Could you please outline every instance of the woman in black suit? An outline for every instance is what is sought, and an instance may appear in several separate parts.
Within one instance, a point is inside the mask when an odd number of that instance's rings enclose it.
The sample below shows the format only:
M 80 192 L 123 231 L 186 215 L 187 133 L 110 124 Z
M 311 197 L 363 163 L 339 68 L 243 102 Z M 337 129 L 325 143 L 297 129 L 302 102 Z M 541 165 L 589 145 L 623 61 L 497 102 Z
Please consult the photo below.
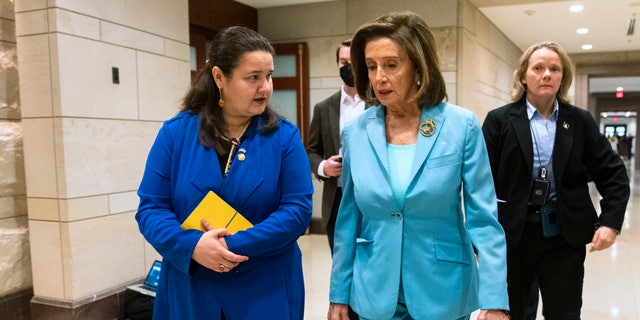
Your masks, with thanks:
M 568 92 L 573 76 L 573 66 L 567 54 L 557 43 L 546 41 L 534 45 L 527 49 L 520 59 L 519 66 L 515 71 L 512 95 L 513 102 L 488 113 L 483 125 L 483 131 L 487 145 L 497 194 L 499 219 L 506 233 L 508 254 L 508 286 L 511 313 L 514 319 L 524 319 L 533 282 L 537 279 L 541 293 L 545 319 L 580 319 L 586 244 L 591 243 L 590 251 L 604 250 L 613 244 L 621 229 L 630 192 L 628 176 L 623 161 L 613 150 L 589 112 L 569 104 Z M 601 215 L 597 213 L 592 203 L 588 185 L 593 180 L 602 198 L 600 203 Z

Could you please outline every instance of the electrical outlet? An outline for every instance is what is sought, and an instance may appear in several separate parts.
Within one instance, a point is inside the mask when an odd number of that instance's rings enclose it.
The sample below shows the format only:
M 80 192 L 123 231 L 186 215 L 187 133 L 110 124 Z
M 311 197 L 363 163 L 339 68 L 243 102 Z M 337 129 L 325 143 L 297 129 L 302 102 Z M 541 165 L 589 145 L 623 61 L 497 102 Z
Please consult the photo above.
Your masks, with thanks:
M 114 84 L 118 84 L 120 83 L 119 76 L 119 69 L 116 67 L 112 67 L 112 81 Z

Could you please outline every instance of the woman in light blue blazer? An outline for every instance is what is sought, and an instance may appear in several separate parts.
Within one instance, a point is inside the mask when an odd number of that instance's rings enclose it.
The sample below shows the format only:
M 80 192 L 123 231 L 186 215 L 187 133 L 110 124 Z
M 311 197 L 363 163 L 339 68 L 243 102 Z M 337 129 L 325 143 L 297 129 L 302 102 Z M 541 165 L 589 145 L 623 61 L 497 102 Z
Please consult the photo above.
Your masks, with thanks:
M 231 27 L 220 32 L 213 40 L 206 65 L 200 72 L 185 98 L 182 112 L 164 123 L 150 151 L 139 192 L 140 202 L 136 217 L 141 233 L 164 259 L 155 301 L 153 319 L 207 320 L 234 319 L 302 320 L 304 311 L 304 287 L 301 253 L 296 240 L 306 231 L 311 218 L 312 186 L 308 159 L 297 127 L 277 115 L 269 106 L 272 89 L 273 57 L 274 51 L 267 39 L 252 30 L 241 27 Z M 209 190 L 213 191 L 250 221 L 254 227 L 232 234 L 220 226 L 215 229 L 205 223 L 205 230 L 184 229 L 180 226 Z M 209 213 L 215 216 L 219 212 L 214 209 Z
M 417 15 L 406 11 L 386 14 L 360 27 L 353 37 L 351 55 L 358 94 L 373 106 L 348 125 L 343 132 L 343 194 L 335 230 L 335 246 L 331 275 L 328 320 L 346 320 L 348 304 L 364 319 L 468 319 L 473 311 L 480 309 L 478 319 L 509 319 L 506 277 L 506 252 L 504 232 L 497 220 L 497 202 L 485 144 L 478 120 L 472 112 L 442 101 L 446 98 L 445 82 L 440 72 L 435 41 L 426 23 Z

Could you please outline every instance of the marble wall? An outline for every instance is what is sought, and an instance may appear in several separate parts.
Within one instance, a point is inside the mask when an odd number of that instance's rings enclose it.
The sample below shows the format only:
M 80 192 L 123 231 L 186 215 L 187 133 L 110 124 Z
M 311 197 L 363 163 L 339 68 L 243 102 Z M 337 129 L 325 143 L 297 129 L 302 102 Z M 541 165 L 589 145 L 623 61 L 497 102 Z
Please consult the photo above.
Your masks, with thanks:
M 0 297 L 18 292 L 31 287 L 31 263 L 29 251 L 29 241 L 24 163 L 23 140 L 23 129 L 21 121 L 21 110 L 18 85 L 18 62 L 15 30 L 14 5 L 12 0 L 0 0 L 0 254 Z
M 138 202 L 136 193 L 148 151 L 163 120 L 177 113 L 179 101 L 190 82 L 189 61 L 188 0 L 161 0 L 117 1 L 29 0 L 15 3 L 15 19 L 20 75 L 19 82 L 22 112 L 22 131 L 24 135 L 24 159 L 31 255 L 35 301 L 53 301 L 75 307 L 122 288 L 123 284 L 142 278 L 158 254 L 147 245 L 138 231 L 134 218 Z M 119 83 L 112 82 L 114 68 L 118 71 Z

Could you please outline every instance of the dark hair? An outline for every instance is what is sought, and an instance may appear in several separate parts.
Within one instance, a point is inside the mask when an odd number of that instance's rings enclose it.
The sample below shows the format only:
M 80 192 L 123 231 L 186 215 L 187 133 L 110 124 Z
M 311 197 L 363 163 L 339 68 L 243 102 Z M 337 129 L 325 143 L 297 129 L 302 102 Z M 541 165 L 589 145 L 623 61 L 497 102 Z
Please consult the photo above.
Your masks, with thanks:
M 562 66 L 562 79 L 561 84 L 555 97 L 562 103 L 570 103 L 569 93 L 568 92 L 573 79 L 574 68 L 569 56 L 560 45 L 555 42 L 549 41 L 542 41 L 531 46 L 524 52 L 520 58 L 518 66 L 514 72 L 513 79 L 513 83 L 511 93 L 511 97 L 514 102 L 521 100 L 526 94 L 527 88 L 522 82 L 528 68 L 531 55 L 536 51 L 543 48 L 549 49 L 557 53 L 560 59 Z
M 424 104 L 429 107 L 436 105 L 447 98 L 446 85 L 440 69 L 435 39 L 425 21 L 415 13 L 408 11 L 398 11 L 383 15 L 361 26 L 356 32 L 352 40 L 351 51 L 351 60 L 355 78 L 355 85 L 359 96 L 368 103 L 374 105 L 379 104 L 368 78 L 368 71 L 364 55 L 364 50 L 367 43 L 372 40 L 384 37 L 389 38 L 406 52 L 420 78 L 421 83 L 415 98 L 419 105 Z
M 336 63 L 339 63 L 339 59 L 340 49 L 343 47 L 350 47 L 351 45 L 351 40 L 346 40 L 341 42 L 340 46 L 337 47 L 336 52 Z
M 267 39 L 255 31 L 241 26 L 233 26 L 219 32 L 212 41 L 205 66 L 198 72 L 189 90 L 183 99 L 182 111 L 189 111 L 200 116 L 200 123 L 199 140 L 205 147 L 213 147 L 224 145 L 224 137 L 226 129 L 226 125 L 223 118 L 223 111 L 217 104 L 220 98 L 220 92 L 213 78 L 212 69 L 216 65 L 226 76 L 230 76 L 244 54 L 256 51 L 263 51 L 275 56 L 275 51 Z M 259 131 L 267 133 L 277 130 L 279 117 L 274 110 L 267 106 L 262 114 L 263 124 Z

